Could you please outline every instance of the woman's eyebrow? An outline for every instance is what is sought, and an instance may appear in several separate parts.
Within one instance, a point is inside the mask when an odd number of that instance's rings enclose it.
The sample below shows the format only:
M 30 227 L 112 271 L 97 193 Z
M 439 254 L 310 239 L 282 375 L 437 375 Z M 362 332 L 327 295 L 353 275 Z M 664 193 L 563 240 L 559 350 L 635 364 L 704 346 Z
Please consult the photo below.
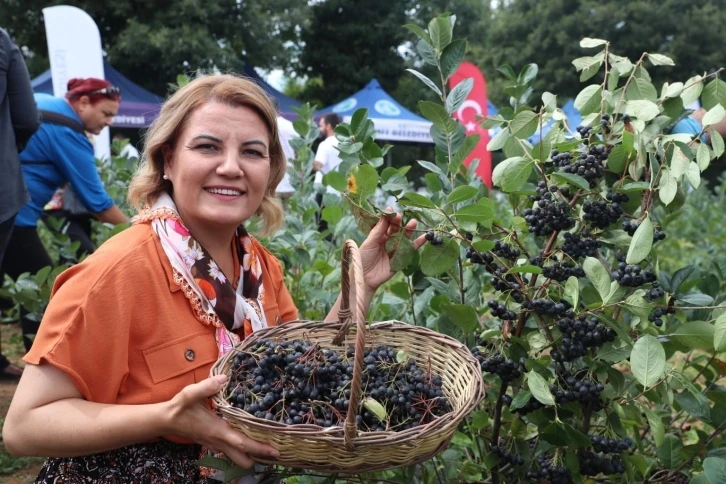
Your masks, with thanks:
M 222 140 L 213 136 L 205 134 L 201 134 L 201 135 L 196 136 L 191 140 L 193 141 L 199 139 L 207 139 L 221 144 Z
M 242 143 L 242 146 L 246 146 L 255 144 L 256 145 L 260 145 L 264 148 L 266 149 L 267 147 L 266 143 L 263 142 L 263 141 L 256 139 L 252 139 L 254 140 L 245 141 L 247 142 Z

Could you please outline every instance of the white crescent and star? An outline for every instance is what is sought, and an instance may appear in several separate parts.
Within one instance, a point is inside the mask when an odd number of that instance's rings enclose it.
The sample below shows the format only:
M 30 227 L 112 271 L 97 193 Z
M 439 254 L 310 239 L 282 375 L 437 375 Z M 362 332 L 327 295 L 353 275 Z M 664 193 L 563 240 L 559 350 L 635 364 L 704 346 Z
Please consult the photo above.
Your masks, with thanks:
M 480 104 L 474 100 L 466 99 L 462 104 L 457 111 L 457 118 L 462 121 L 463 117 L 463 113 L 467 108 L 474 109 L 476 115 L 482 115 L 482 110 Z M 477 124 L 472 121 L 468 121 L 465 125 L 467 133 L 476 131 Z

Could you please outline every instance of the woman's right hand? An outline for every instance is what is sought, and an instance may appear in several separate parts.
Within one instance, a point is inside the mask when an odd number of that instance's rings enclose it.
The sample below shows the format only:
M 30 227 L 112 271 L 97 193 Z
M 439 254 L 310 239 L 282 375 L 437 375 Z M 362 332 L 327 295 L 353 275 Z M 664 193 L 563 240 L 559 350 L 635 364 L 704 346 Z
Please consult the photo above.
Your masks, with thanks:
M 236 464 L 245 468 L 252 468 L 255 464 L 253 456 L 279 457 L 279 452 L 271 446 L 252 439 L 241 432 L 234 429 L 224 420 L 209 409 L 207 400 L 227 385 L 229 378 L 225 375 L 218 375 L 198 383 L 187 386 L 168 402 L 169 407 L 168 411 L 170 434 L 186 437 L 204 446 L 214 453 L 219 452 L 223 453 Z

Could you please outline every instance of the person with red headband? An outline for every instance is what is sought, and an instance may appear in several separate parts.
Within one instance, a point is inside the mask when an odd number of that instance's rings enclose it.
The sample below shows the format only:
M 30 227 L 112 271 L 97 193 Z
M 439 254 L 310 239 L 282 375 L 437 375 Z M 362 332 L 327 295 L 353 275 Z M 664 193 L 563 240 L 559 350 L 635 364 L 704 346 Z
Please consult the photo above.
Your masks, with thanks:
M 102 222 L 116 224 L 127 222 L 127 216 L 117 207 L 104 188 L 97 169 L 93 147 L 86 133 L 99 134 L 103 128 L 110 126 L 119 108 L 120 90 L 101 78 L 73 78 L 67 84 L 68 91 L 63 99 L 44 94 L 35 94 L 35 100 L 42 117 L 41 127 L 29 140 L 19 157 L 23 174 L 31 198 L 17 215 L 0 272 L 16 280 L 20 274 L 27 272 L 34 274 L 45 267 L 54 265 L 37 232 L 37 224 L 44 208 L 58 188 L 70 183 L 82 204 Z M 23 335 L 35 334 L 39 323 L 23 316 L 21 320 Z M 26 350 L 32 345 L 32 340 L 24 335 Z

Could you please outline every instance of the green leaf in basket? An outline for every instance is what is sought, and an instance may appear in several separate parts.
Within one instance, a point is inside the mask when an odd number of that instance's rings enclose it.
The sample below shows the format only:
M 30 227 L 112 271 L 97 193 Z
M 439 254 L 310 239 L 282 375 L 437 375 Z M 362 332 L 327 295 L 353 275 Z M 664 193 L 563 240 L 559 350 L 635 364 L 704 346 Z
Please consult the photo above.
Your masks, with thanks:
M 211 455 L 207 455 L 197 460 L 197 465 L 223 471 L 225 471 L 233 466 L 233 463 L 225 458 L 216 457 Z
M 399 363 L 404 363 L 408 361 L 408 356 L 405 352 L 404 350 L 399 350 L 396 355 L 396 361 Z
M 368 396 L 363 402 L 363 407 L 376 417 L 380 422 L 387 422 L 387 413 L 384 406 L 376 400 Z

